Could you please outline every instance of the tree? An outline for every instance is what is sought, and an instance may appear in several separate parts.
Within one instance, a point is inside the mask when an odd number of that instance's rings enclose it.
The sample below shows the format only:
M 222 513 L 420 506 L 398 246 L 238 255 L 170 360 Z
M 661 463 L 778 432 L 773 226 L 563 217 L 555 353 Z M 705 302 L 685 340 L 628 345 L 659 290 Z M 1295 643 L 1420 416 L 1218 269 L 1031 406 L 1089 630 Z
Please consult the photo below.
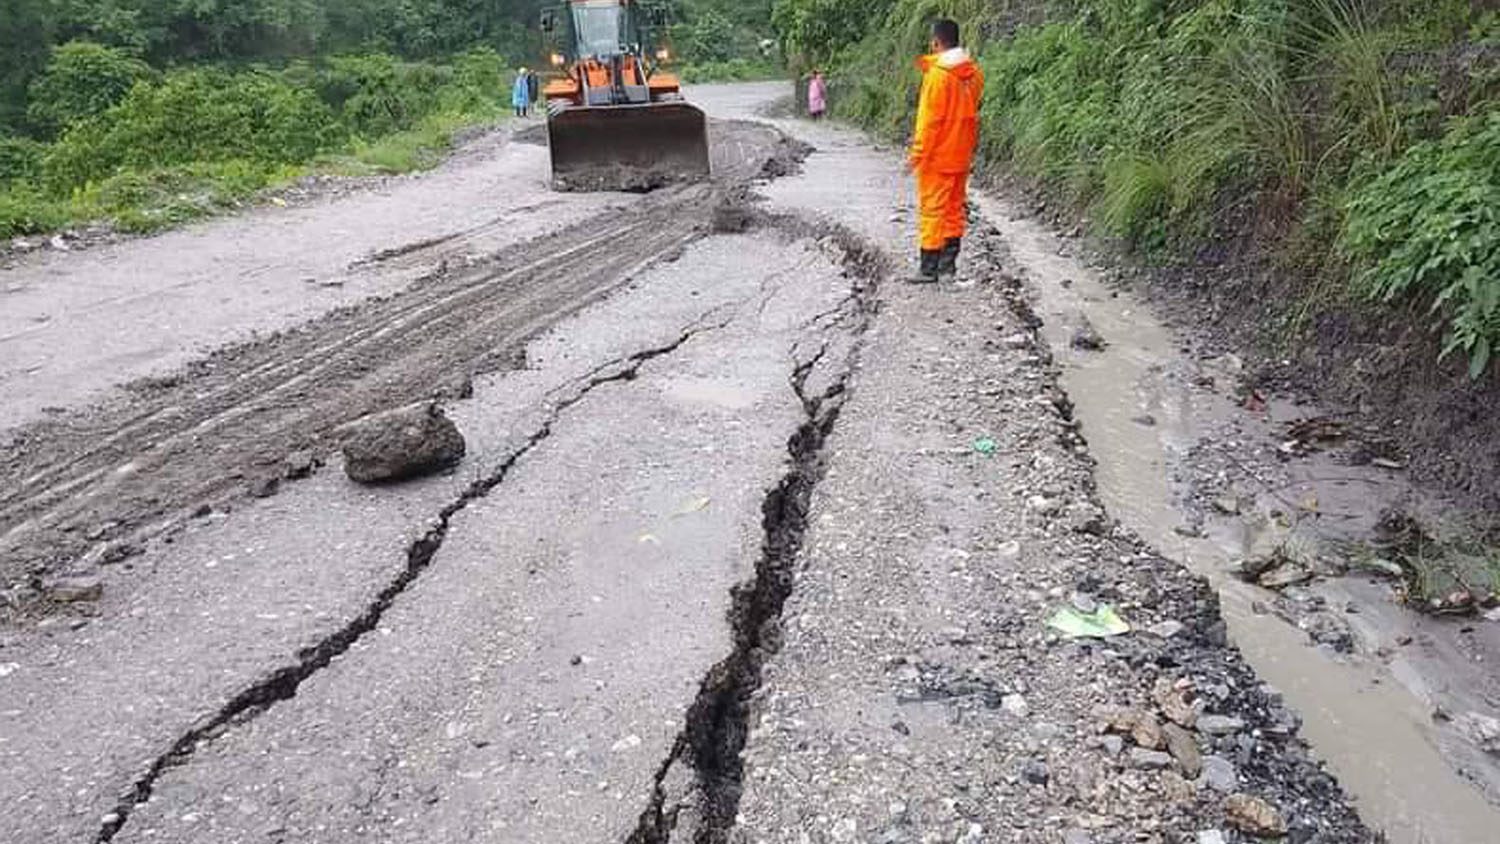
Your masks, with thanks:
M 53 33 L 54 19 L 51 15 L 52 5 L 48 0 L 5 0 L 7 8 L 4 14 L 0 14 L 0 134 L 19 131 L 23 119 L 27 86 L 31 78 L 45 66 Z
M 101 113 L 124 98 L 135 85 L 154 76 L 152 69 L 142 61 L 120 49 L 83 41 L 74 41 L 57 48 L 53 53 L 44 72 L 29 85 L 28 119 L 35 130 L 46 135 L 54 135 L 85 119 Z
M 798 54 L 819 62 L 826 61 L 842 47 L 859 42 L 873 26 L 884 20 L 894 0 L 775 0 L 772 16 L 772 21 L 789 55 Z

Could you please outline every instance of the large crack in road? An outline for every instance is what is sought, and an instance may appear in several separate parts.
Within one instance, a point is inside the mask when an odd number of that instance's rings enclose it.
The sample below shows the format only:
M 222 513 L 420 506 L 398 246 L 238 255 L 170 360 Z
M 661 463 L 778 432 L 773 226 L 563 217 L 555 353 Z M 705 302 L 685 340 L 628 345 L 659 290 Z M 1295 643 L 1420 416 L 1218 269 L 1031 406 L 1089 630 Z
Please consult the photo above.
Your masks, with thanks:
M 787 442 L 787 472 L 767 494 L 762 505 L 762 546 L 752 579 L 735 587 L 727 621 L 732 629 L 733 651 L 709 671 L 685 717 L 685 727 L 657 774 L 650 801 L 625 844 L 727 844 L 734 828 L 743 784 L 743 752 L 750 727 L 751 700 L 760 685 L 764 662 L 776 652 L 781 613 L 795 583 L 795 569 L 806 531 L 809 504 L 826 468 L 824 446 L 838 422 L 866 333 L 878 308 L 878 288 L 889 269 L 879 252 L 849 230 L 822 223 L 817 228 L 843 251 L 845 272 L 853 279 L 850 293 L 836 307 L 812 316 L 805 324 L 816 329 L 817 349 L 808 354 L 801 340 L 788 351 L 794 365 L 788 383 L 803 408 L 804 420 Z M 796 231 L 804 222 L 793 216 L 780 216 L 772 224 L 785 231 Z M 816 375 L 823 383 L 810 387 Z

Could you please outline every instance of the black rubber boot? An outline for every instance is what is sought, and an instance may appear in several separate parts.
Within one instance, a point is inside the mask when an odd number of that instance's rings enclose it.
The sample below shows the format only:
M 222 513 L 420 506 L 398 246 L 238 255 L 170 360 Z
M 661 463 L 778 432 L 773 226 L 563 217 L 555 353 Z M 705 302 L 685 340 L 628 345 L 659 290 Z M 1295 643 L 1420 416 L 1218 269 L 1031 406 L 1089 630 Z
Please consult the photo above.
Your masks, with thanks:
M 939 278 L 939 269 L 942 253 L 938 250 L 921 250 L 917 273 L 908 279 L 908 283 L 919 284 L 936 284 Z
M 941 276 L 954 277 L 957 273 L 957 263 L 961 250 L 962 238 L 950 238 L 941 251 L 937 273 Z

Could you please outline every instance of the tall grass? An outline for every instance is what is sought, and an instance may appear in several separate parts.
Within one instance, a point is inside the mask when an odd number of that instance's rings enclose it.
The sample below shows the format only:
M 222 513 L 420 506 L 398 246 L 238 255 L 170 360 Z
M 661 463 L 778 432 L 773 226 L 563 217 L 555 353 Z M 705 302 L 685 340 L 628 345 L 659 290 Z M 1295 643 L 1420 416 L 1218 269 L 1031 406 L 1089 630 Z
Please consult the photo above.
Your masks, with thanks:
M 1106 230 L 1156 249 L 1185 245 L 1253 217 L 1258 232 L 1279 232 L 1269 252 L 1302 281 L 1304 296 L 1282 303 L 1283 325 L 1296 330 L 1352 295 L 1403 306 L 1413 299 L 1425 302 L 1449 353 L 1463 351 L 1478 376 L 1500 350 L 1500 153 L 1500 122 L 1481 115 L 1500 98 L 1500 65 L 1491 54 L 1500 41 L 1500 11 L 1463 0 L 1198 0 L 1189 4 L 1148 0 L 1084 0 L 1048 6 L 1043 22 L 1001 28 L 1014 4 L 965 0 L 889 0 L 883 21 L 837 55 L 835 110 L 891 139 L 907 136 L 918 77 L 904 64 L 926 41 L 929 20 L 943 13 L 994 39 L 969 38 L 982 54 L 988 82 L 982 114 L 984 159 L 1006 162 L 1091 212 Z M 1452 81 L 1454 55 L 1479 56 L 1456 87 Z M 1440 116 L 1468 111 L 1468 119 L 1445 125 Z

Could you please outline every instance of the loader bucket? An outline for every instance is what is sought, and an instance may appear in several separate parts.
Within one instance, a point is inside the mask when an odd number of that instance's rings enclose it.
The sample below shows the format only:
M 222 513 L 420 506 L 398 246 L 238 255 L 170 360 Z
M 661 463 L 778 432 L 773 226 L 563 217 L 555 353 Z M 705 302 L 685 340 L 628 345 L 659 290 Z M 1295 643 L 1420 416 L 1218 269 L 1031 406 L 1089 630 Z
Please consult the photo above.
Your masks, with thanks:
M 549 116 L 549 138 L 554 188 L 566 191 L 617 191 L 646 192 L 672 183 L 704 180 L 711 175 L 705 116 L 698 108 L 683 102 L 590 107 L 564 106 Z

